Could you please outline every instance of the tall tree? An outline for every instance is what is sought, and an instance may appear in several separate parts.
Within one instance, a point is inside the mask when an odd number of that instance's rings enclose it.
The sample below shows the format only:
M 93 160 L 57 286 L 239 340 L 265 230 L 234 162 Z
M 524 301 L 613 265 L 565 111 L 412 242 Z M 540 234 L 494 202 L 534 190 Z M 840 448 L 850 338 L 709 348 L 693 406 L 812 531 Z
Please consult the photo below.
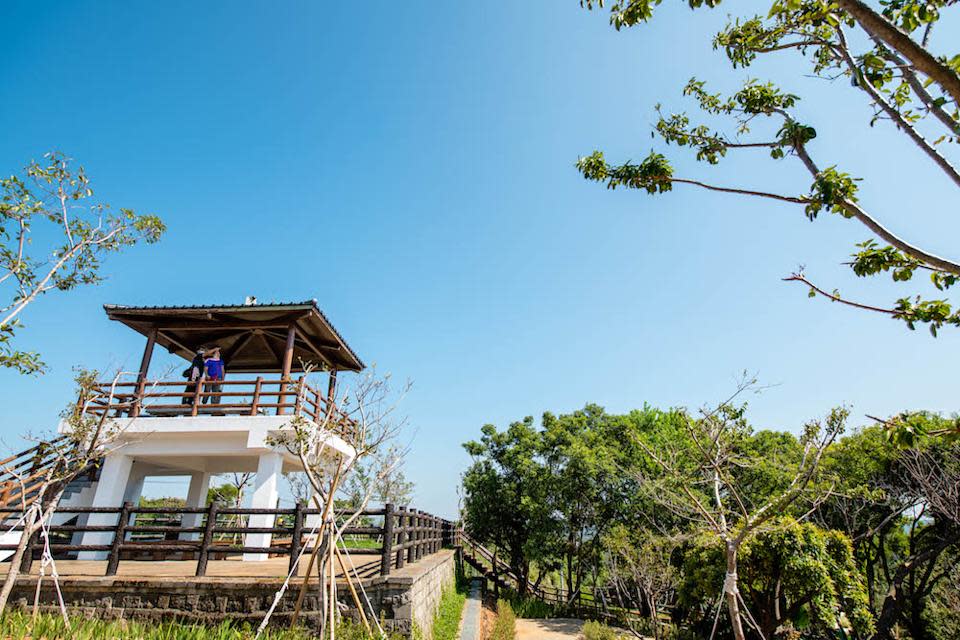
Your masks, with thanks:
M 960 172 L 957 168 L 960 128 L 960 54 L 934 49 L 935 28 L 943 13 L 957 5 L 950 0 L 895 0 L 873 7 L 860 0 L 773 0 L 765 14 L 738 16 L 714 37 L 714 47 L 723 51 L 733 68 L 748 67 L 761 57 L 791 54 L 809 62 L 811 74 L 829 81 L 845 78 L 852 90 L 861 92 L 871 109 L 870 122 L 885 121 L 884 130 L 905 136 L 928 161 L 932 179 L 944 178 L 960 189 Z M 868 211 L 859 201 L 860 181 L 832 162 L 830 142 L 819 140 L 813 123 L 802 120 L 796 110 L 801 97 L 773 82 L 748 81 L 730 96 L 712 92 L 696 77 L 688 82 L 682 93 L 693 98 L 700 112 L 695 118 L 684 112 L 660 113 L 654 130 L 663 142 L 692 150 L 698 161 L 715 164 L 735 153 L 768 153 L 772 162 L 795 159 L 809 176 L 809 182 L 785 193 L 764 187 L 715 184 L 695 176 L 677 175 L 669 159 L 655 150 L 641 162 L 608 163 L 599 150 L 577 161 L 584 178 L 605 183 L 608 188 L 640 189 L 654 195 L 669 192 L 678 184 L 719 192 L 763 199 L 777 204 L 801 207 L 809 221 L 826 211 L 861 223 L 872 236 L 856 246 L 850 266 L 859 278 L 888 272 L 896 282 L 910 281 L 918 273 L 929 277 L 938 293 L 948 290 L 960 278 L 960 259 L 941 256 L 911 240 L 910 212 Z M 886 306 L 854 301 L 809 279 L 801 270 L 783 279 L 804 284 L 811 295 L 902 320 L 911 329 L 924 322 L 934 335 L 943 325 L 960 326 L 960 311 L 940 294 L 921 289 Z M 661 0 L 614 0 L 610 6 L 612 24 L 617 30 L 649 22 Z M 689 0 L 691 8 L 716 7 L 720 0 Z M 579 0 L 588 8 L 603 7 L 603 0 Z
M 28 374 L 42 371 L 44 366 L 38 353 L 17 349 L 12 343 L 26 309 L 41 296 L 52 291 L 68 291 L 80 286 L 98 283 L 103 279 L 102 262 L 105 256 L 140 242 L 155 243 L 165 230 L 164 223 L 155 215 L 138 215 L 129 209 L 121 209 L 115 214 L 105 202 L 90 203 L 94 193 L 83 167 L 73 168 L 70 159 L 59 153 L 47 153 L 43 162 L 31 162 L 20 174 L 0 179 L 0 366 Z
M 521 421 L 512 423 L 506 430 L 499 433 L 494 425 L 484 425 L 481 440 L 466 443 L 464 447 L 474 460 L 463 476 L 465 495 L 465 528 L 478 540 L 492 544 L 507 554 L 509 563 L 519 575 L 520 592 L 526 591 L 532 561 L 549 557 L 554 537 L 551 514 L 550 479 L 541 459 L 542 437 L 530 416 Z

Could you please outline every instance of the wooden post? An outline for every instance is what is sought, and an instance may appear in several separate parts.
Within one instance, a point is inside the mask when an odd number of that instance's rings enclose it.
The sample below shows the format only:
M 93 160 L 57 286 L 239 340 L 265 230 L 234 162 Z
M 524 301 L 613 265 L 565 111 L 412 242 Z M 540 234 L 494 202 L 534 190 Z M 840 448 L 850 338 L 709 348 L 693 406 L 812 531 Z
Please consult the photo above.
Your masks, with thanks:
M 216 525 L 217 515 L 219 508 L 219 502 L 213 501 L 209 508 L 199 551 L 198 560 L 195 575 L 200 577 L 205 575 L 208 562 L 209 551 L 213 541 L 213 530 Z
M 278 405 L 276 415 L 281 415 L 285 413 L 285 407 L 281 406 L 285 403 L 287 383 L 289 381 L 292 365 L 296 334 L 296 325 L 292 323 L 288 327 L 285 349 L 283 356 L 280 391 Z
M 416 519 L 415 517 L 416 509 L 408 509 L 407 524 L 407 528 L 410 530 L 407 535 L 407 540 L 410 544 L 410 545 L 406 553 L 406 559 L 407 563 L 413 563 L 417 560 L 416 553 L 416 536 L 415 525 Z
M 381 558 L 380 576 L 389 576 L 392 564 L 394 525 L 394 505 L 388 502 L 385 506 L 383 529 L 383 546 Z
M 203 387 L 202 377 L 197 379 L 196 386 L 192 403 L 191 416 L 198 416 L 199 409 L 201 402 L 201 395 Z
M 250 415 L 255 417 L 258 413 L 263 380 L 262 376 L 258 376 L 256 380 Z
M 108 558 L 108 560 L 105 576 L 111 576 L 116 575 L 119 565 L 121 548 L 124 541 L 126 531 L 129 521 L 130 511 L 133 506 L 131 502 L 124 502 L 120 510 L 114 536 Z
M 158 332 L 158 329 L 155 327 L 150 330 L 138 373 L 135 399 L 129 413 L 130 417 L 136 417 L 140 414 L 148 371 Z
M 294 415 L 299 416 L 301 412 L 304 389 L 305 380 L 302 374 L 297 385 L 297 389 L 295 402 L 294 407 Z
M 399 531 L 398 536 L 398 544 L 401 548 L 396 557 L 395 565 L 398 569 L 403 567 L 407 550 L 401 547 L 408 541 L 408 534 L 406 530 L 410 519 L 407 515 L 407 507 L 402 505 L 399 509 L 398 518 Z
M 328 386 L 326 402 L 327 408 L 327 415 L 332 417 L 336 396 L 337 370 L 330 370 L 328 378 Z
M 413 518 L 415 531 L 414 533 L 415 539 L 414 547 L 415 551 L 414 557 L 414 561 L 419 561 L 422 557 L 422 546 L 423 532 L 421 531 L 422 519 L 420 511 L 415 509 Z
M 296 503 L 290 549 L 290 555 L 288 571 L 295 574 L 295 568 L 298 562 L 301 548 L 302 548 L 302 536 L 304 521 L 304 504 L 301 500 Z

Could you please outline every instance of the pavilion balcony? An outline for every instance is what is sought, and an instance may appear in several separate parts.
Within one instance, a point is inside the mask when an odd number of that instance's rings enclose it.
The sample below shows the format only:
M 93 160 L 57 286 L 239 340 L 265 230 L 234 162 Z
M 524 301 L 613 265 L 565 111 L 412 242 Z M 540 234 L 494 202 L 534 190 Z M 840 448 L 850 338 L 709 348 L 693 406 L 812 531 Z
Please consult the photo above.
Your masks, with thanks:
M 216 392 L 210 384 L 191 384 L 181 381 L 103 382 L 95 386 L 91 397 L 79 399 L 78 405 L 84 412 L 99 416 L 105 412 L 115 417 L 130 417 L 221 416 L 246 416 L 279 415 L 300 416 L 319 424 L 327 422 L 333 427 L 345 427 L 352 422 L 337 406 L 306 381 L 305 377 L 284 379 L 280 376 L 259 376 L 255 378 L 227 379 L 216 383 L 221 389 Z

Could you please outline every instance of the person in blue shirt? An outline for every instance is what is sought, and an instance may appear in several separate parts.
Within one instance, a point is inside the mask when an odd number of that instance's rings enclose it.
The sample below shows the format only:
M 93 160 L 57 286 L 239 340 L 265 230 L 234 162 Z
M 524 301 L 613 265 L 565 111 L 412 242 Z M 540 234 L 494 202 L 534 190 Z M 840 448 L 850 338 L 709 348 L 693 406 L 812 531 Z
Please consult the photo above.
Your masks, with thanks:
M 208 350 L 208 356 L 205 360 L 206 378 L 205 391 L 208 393 L 212 392 L 216 395 L 210 396 L 206 394 L 203 398 L 203 403 L 218 404 L 222 403 L 220 394 L 223 389 L 222 382 L 225 376 L 225 365 L 222 359 L 219 347 L 214 347 Z

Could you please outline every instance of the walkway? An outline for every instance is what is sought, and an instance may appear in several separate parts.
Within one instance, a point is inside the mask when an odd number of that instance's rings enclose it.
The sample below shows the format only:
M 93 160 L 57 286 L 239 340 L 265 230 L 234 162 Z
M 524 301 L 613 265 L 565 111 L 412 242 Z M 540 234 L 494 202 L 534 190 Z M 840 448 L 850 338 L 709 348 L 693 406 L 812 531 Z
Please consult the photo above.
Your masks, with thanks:
M 481 593 L 482 582 L 481 579 L 473 579 L 471 582 L 470 591 L 463 610 L 461 621 L 460 640 L 480 640 L 480 628 L 482 608 Z
M 583 620 L 575 619 L 517 619 L 515 627 L 516 633 L 516 640 L 576 640 L 583 625 Z

